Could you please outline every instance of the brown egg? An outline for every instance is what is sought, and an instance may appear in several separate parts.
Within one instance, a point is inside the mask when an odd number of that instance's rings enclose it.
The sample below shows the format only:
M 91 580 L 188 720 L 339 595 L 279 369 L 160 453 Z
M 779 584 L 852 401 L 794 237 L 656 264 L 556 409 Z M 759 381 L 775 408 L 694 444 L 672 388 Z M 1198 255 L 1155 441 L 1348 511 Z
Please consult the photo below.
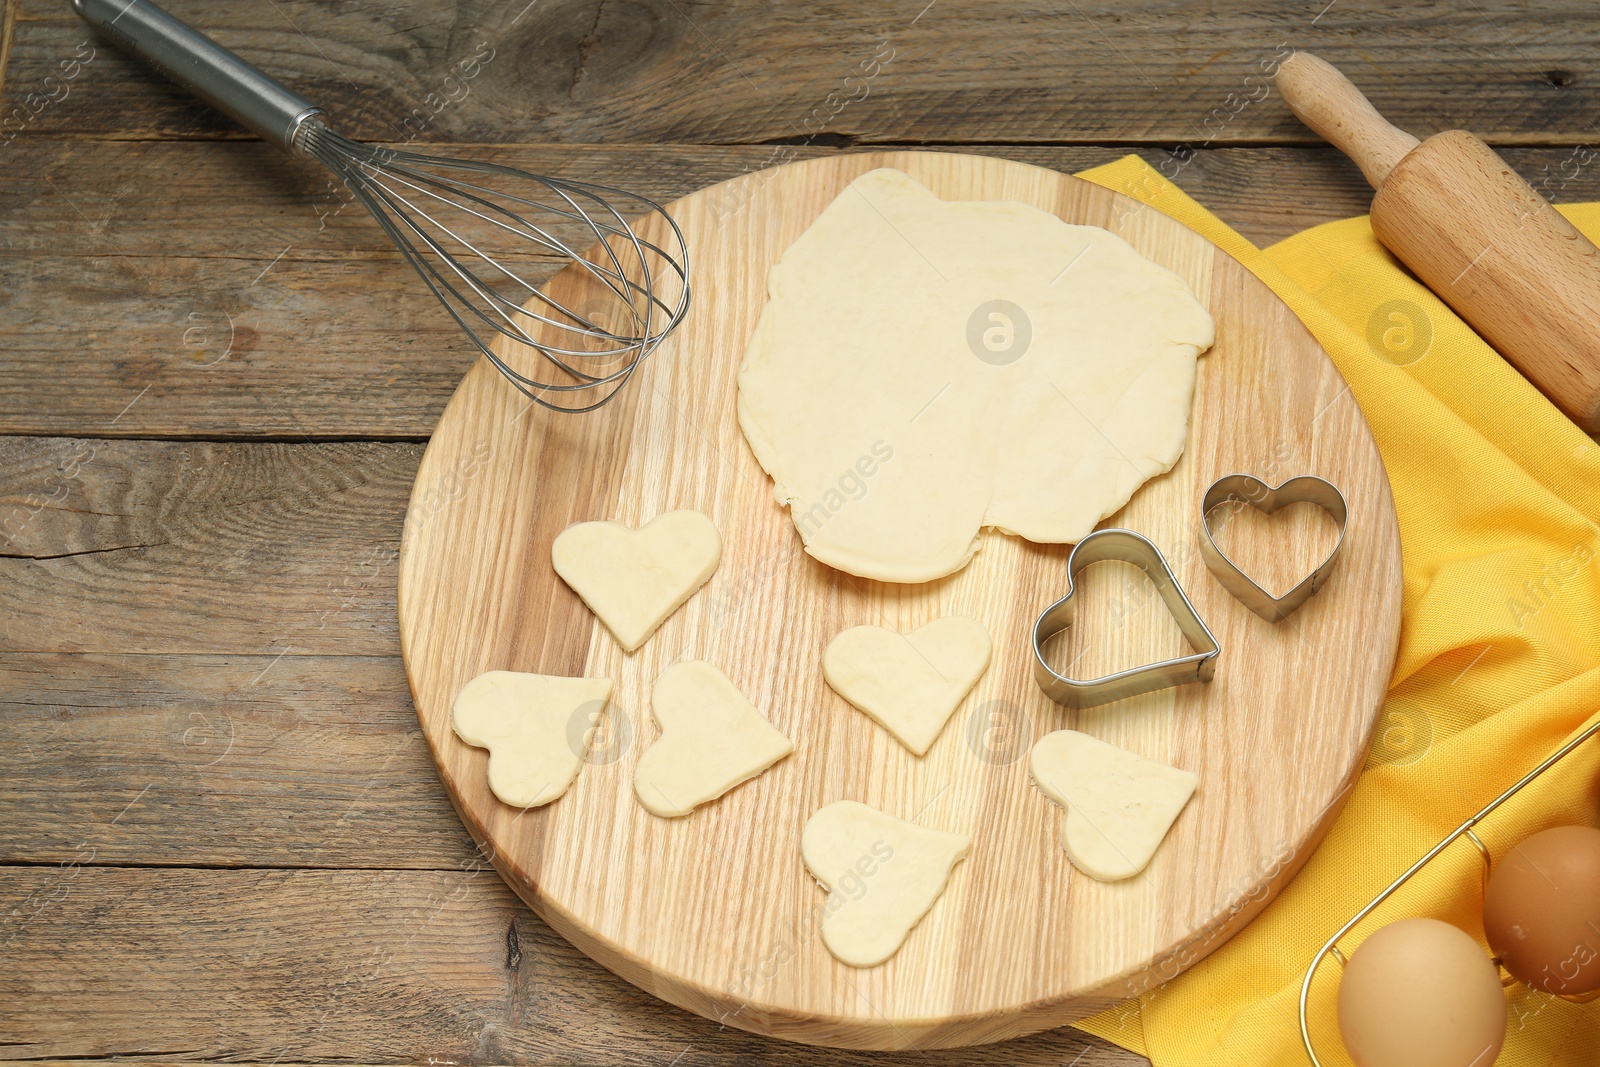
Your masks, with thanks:
M 1494 866 L 1485 895 L 1484 928 L 1489 944 L 1511 974 L 1529 986 L 1555 995 L 1588 993 L 1600 989 L 1600 830 L 1585 826 L 1567 826 L 1544 831 L 1527 838 Z
M 1489 1067 L 1498 1056 L 1507 1028 L 1507 1007 L 1497 969 L 1476 941 L 1453 925 L 1426 917 L 1393 922 L 1368 936 L 1345 966 L 1338 993 L 1338 1022 L 1344 1044 L 1358 1067 Z

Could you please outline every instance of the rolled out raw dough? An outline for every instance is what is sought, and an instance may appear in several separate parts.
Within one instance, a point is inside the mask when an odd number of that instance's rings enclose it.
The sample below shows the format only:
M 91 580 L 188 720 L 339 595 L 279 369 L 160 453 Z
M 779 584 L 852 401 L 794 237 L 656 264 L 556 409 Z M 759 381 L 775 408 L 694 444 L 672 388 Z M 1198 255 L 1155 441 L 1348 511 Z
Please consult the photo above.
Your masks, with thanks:
M 1170 469 L 1184 449 L 1198 354 L 1213 343 L 1214 321 L 1179 276 L 1141 256 L 1122 239 L 1098 227 L 1072 225 L 1022 202 L 944 201 L 902 172 L 883 168 L 856 178 L 784 253 L 768 277 L 769 297 L 740 366 L 738 414 L 744 434 L 813 557 L 851 574 L 892 582 L 924 582 L 961 569 L 977 550 L 981 528 L 993 527 L 1044 543 L 1074 543 L 1123 505 L 1146 479 Z
M 1078 731 L 1063 730 L 1050 733 L 1033 746 L 1029 766 L 1036 783 L 1052 800 L 1066 808 L 1061 834 L 1062 844 L 1074 866 L 1097 880 L 1114 881 L 1138 875 L 1147 865 L 1196 788 L 1199 779 L 1193 773 L 1135 754 Z
M 682 816 L 757 775 L 793 751 L 793 744 L 766 720 L 725 675 L 709 663 L 693 661 L 674 664 L 659 676 L 652 690 L 652 713 L 663 734 L 642 756 L 635 772 L 635 791 L 641 803 L 654 814 L 665 817 Z
M 723 550 L 720 535 L 708 516 L 693 510 L 667 511 L 638 529 L 607 521 L 580 522 L 562 531 L 552 542 L 552 563 L 558 575 L 581 597 L 627 652 L 635 650 L 713 574 Z
M 949 718 L 989 665 L 992 643 L 988 628 L 966 616 L 948 616 L 930 621 L 907 635 L 875 625 L 856 626 L 840 633 L 828 644 L 823 660 L 826 681 L 844 699 L 879 723 L 915 755 L 924 755 L 942 731 Z
M 488 785 L 499 800 L 515 807 L 537 807 L 561 797 L 576 777 L 592 734 L 614 686 L 609 678 L 574 678 L 492 670 L 474 678 L 461 689 L 452 706 L 453 731 L 468 745 L 489 749 Z
M 801 850 L 805 865 L 828 892 L 820 925 L 824 944 L 839 961 L 855 967 L 873 967 L 890 958 L 943 892 L 953 867 L 967 855 L 971 840 L 966 835 L 923 828 L 855 801 L 837 801 L 816 811 L 802 833 Z

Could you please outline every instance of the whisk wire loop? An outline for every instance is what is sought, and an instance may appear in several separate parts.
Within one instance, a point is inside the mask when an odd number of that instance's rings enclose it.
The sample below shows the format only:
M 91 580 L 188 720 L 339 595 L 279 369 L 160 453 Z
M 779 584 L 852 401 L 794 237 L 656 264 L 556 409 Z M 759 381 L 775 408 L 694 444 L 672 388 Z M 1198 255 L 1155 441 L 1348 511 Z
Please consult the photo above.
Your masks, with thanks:
M 609 400 L 683 319 L 690 301 L 687 249 L 680 229 L 654 201 L 634 193 L 599 185 L 540 176 L 498 164 L 425 155 L 349 140 L 315 119 L 302 126 L 296 145 L 329 168 L 369 212 L 475 346 L 523 395 L 547 408 L 575 412 L 592 410 Z M 511 257 L 530 252 L 566 259 L 594 281 L 603 305 L 573 308 L 521 275 Z M 662 215 L 671 236 L 671 250 L 639 236 L 618 205 L 619 201 Z M 496 335 L 533 354 L 568 380 L 519 371 L 489 343 Z M 457 177 L 455 171 L 506 178 L 549 198 L 539 199 Z M 541 222 L 547 219 L 573 224 L 595 250 L 586 255 Z M 578 396 L 603 389 L 594 401 Z
M 322 109 L 148 0 L 72 0 L 77 13 L 120 45 L 293 157 L 313 157 L 332 171 L 371 215 L 474 345 L 517 390 L 542 407 L 571 412 L 590 411 L 609 401 L 682 321 L 690 304 L 689 257 L 681 229 L 657 203 L 641 195 L 592 183 L 542 176 L 494 163 L 433 156 L 351 140 L 331 130 Z M 552 271 L 539 257 L 555 256 L 575 275 L 556 282 L 563 299 L 538 286 L 521 265 L 529 256 L 539 278 Z M 642 237 L 626 216 L 637 210 L 654 230 L 666 229 L 660 245 Z M 570 306 L 591 299 L 584 286 L 594 289 L 600 305 Z

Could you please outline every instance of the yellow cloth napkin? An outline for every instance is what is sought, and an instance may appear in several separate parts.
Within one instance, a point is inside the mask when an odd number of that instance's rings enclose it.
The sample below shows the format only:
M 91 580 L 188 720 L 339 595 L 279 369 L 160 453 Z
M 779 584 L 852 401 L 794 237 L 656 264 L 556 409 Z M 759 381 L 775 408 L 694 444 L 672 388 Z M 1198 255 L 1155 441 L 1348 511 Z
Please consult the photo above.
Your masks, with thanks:
M 1336 363 L 1370 424 L 1393 487 L 1404 557 L 1403 625 L 1399 656 L 1372 755 L 1342 814 L 1317 852 L 1275 902 L 1243 932 L 1175 981 L 1077 1025 L 1151 1058 L 1156 1067 L 1304 1067 L 1297 1012 L 1303 971 L 1321 943 L 1429 848 L 1596 717 L 1600 695 L 1600 449 L 1382 248 L 1364 217 L 1319 226 L 1260 251 L 1134 156 L 1079 175 L 1152 206 L 1204 235 L 1256 272 L 1301 317 Z M 1580 1007 L 1517 985 L 1508 990 L 1509 1027 L 1500 1067 L 1591 1067 L 1600 1061 L 1600 1002 Z M 1533 831 L 1568 823 L 1596 824 L 1600 803 L 1600 740 L 1595 738 L 1485 821 L 1479 832 L 1496 858 Z M 1447 850 L 1341 944 L 1348 953 L 1371 930 L 1399 918 L 1426 914 L 1455 923 L 1481 941 L 1481 858 L 1464 839 Z M 1311 1032 L 1325 1065 L 1348 1064 L 1334 1021 L 1338 964 L 1326 963 L 1312 992 Z M 1582 231 L 1600 242 L 1600 204 L 1561 209 Z

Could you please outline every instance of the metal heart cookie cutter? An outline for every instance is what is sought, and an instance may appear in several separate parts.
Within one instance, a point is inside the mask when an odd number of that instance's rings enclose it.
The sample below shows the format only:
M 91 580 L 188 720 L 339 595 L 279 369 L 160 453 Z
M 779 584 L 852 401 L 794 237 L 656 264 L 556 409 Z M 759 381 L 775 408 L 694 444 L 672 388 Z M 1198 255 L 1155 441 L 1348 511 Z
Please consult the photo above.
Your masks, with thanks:
M 1196 681 L 1210 681 L 1222 649 L 1181 588 L 1159 549 L 1144 536 L 1126 529 L 1106 529 L 1089 534 L 1075 545 L 1068 559 L 1068 592 L 1040 613 L 1032 632 L 1035 681 L 1050 699 L 1066 707 L 1081 709 Z M 1085 567 L 1107 560 L 1120 560 L 1138 566 L 1151 580 L 1194 653 L 1125 670 L 1094 679 L 1077 680 L 1058 673 L 1044 660 L 1044 642 L 1072 624 L 1076 608 L 1077 576 Z
M 1291 478 L 1274 488 L 1250 474 L 1230 474 L 1215 481 L 1202 497 L 1199 536 L 1202 555 L 1211 572 L 1230 594 L 1265 620 L 1275 623 L 1286 618 L 1301 606 L 1324 585 L 1335 564 L 1344 540 L 1348 516 L 1347 502 L 1338 488 L 1320 476 L 1306 475 Z M 1210 512 L 1229 500 L 1245 503 L 1268 515 L 1290 504 L 1304 502 L 1315 504 L 1333 518 L 1338 527 L 1338 538 L 1323 562 L 1282 597 L 1273 597 L 1234 564 L 1215 543 L 1209 521 Z

